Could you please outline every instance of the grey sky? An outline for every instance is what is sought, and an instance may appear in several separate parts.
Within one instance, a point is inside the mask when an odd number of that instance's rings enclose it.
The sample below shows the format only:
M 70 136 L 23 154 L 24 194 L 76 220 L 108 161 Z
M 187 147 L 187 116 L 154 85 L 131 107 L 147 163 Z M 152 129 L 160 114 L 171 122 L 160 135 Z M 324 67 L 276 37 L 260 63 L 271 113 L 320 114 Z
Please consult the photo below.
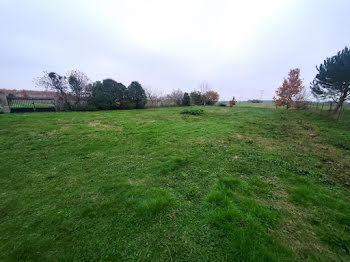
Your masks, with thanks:
M 165 93 L 178 88 L 188 92 L 197 88 L 204 80 L 225 99 L 235 96 L 239 99 L 256 98 L 260 96 L 260 90 L 264 90 L 264 99 L 271 99 L 276 89 L 291 68 L 299 67 L 307 87 L 316 73 L 315 67 L 325 59 L 350 44 L 350 23 L 348 17 L 350 1 L 346 0 L 233 0 L 229 1 L 183 0 L 169 1 L 163 0 L 123 1 L 101 0 L 97 1 L 81 0 L 74 1 L 10 0 L 0 0 L 0 30 L 1 34 L 0 67 L 1 88 L 37 89 L 33 83 L 33 78 L 41 75 L 43 70 L 52 71 L 63 74 L 72 69 L 77 69 L 86 73 L 92 81 L 112 78 L 127 85 L 135 79 L 146 86 L 150 86 Z

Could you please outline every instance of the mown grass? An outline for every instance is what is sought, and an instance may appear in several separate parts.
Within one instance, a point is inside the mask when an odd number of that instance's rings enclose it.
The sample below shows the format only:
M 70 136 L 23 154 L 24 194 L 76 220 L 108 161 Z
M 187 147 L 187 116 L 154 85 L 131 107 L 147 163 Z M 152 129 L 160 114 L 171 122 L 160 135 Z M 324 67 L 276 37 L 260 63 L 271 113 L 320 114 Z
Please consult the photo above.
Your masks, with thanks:
M 0 116 L 0 261 L 89 261 L 93 260 L 176 261 L 350 261 L 350 199 L 349 190 L 350 136 L 349 127 L 310 112 L 265 108 L 240 107 L 204 107 L 204 114 L 199 116 L 181 115 L 182 108 L 164 108 L 144 110 L 56 113 L 10 114 Z

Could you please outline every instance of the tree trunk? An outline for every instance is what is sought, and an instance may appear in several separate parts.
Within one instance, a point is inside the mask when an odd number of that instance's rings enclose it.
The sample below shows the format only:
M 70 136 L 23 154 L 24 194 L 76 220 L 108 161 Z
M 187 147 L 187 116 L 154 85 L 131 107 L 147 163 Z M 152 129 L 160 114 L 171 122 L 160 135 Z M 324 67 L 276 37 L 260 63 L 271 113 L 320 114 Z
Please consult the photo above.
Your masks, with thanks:
M 290 108 L 290 104 L 289 100 L 286 104 L 286 109 L 289 109 Z
M 341 107 L 346 99 L 347 95 L 348 92 L 346 90 L 341 96 L 338 103 L 337 104 L 333 112 L 335 115 L 338 111 L 340 107 L 341 109 Z

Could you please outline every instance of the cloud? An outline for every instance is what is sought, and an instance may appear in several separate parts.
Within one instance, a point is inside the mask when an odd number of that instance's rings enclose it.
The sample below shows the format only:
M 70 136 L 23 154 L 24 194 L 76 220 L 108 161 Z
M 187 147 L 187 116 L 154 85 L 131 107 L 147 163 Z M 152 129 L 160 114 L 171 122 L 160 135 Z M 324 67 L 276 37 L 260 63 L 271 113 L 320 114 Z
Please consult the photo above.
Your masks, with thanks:
M 13 0 L 3 0 L 0 4 L 0 30 L 3 40 L 0 45 L 0 76 L 2 80 L 2 88 L 34 89 L 32 79 L 40 75 L 43 70 L 56 71 L 62 74 L 71 69 L 82 70 L 95 80 L 111 77 L 126 84 L 134 80 L 167 92 L 177 87 L 187 91 L 197 88 L 200 82 L 208 81 L 226 100 L 233 95 L 251 98 L 258 96 L 261 90 L 265 90 L 263 98 L 270 98 L 290 68 L 300 67 L 306 83 L 310 82 L 315 72 L 315 65 L 344 47 L 347 43 L 350 30 L 341 18 L 346 17 L 350 4 L 344 0 L 330 2 L 291 0 L 229 0 L 214 1 L 206 0 L 180 0 L 176 1 L 156 0 L 141 1 L 129 0 L 84 0 L 69 1 Z

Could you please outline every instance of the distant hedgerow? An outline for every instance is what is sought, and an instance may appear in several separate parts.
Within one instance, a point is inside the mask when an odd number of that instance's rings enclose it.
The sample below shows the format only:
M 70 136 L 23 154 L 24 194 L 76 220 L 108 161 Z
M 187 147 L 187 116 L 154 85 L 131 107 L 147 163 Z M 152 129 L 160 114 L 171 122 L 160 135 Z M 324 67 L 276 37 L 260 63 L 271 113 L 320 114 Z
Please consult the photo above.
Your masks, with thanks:
M 202 115 L 204 113 L 203 109 L 186 109 L 182 111 L 181 110 L 181 114 L 197 115 Z

